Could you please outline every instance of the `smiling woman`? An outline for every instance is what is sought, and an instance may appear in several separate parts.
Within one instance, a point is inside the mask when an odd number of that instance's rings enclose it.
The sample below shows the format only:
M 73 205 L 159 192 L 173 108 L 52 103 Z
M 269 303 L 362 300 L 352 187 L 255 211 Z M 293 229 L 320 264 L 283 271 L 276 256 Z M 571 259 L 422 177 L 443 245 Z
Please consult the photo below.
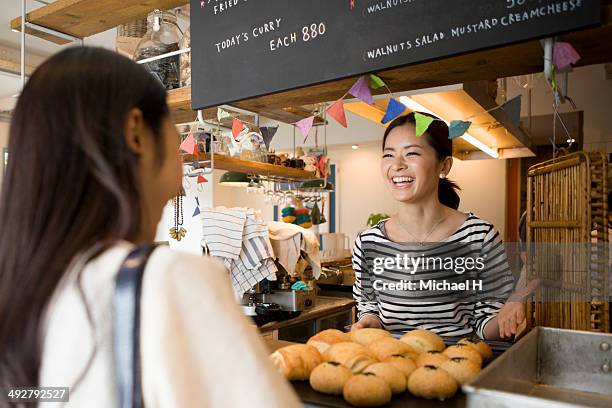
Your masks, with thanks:
M 523 303 L 506 302 L 513 288 L 513 279 L 499 235 L 493 225 L 472 214 L 458 211 L 460 199 L 456 191 L 458 186 L 446 178 L 452 167 L 452 140 L 448 139 L 449 129 L 441 119 L 433 121 L 424 135 L 417 137 L 415 130 L 415 114 L 411 113 L 392 122 L 384 134 L 381 172 L 393 197 L 400 205 L 400 212 L 359 234 L 354 245 L 353 264 L 356 278 L 352 293 L 358 303 L 359 319 L 353 328 L 374 327 L 403 332 L 415 329 L 428 329 L 444 336 L 461 336 L 473 334 L 489 340 L 510 337 L 524 317 Z M 432 268 L 429 262 L 415 265 L 411 271 L 392 264 L 389 260 L 421 257 L 435 259 Z M 481 266 L 472 268 L 445 267 L 435 260 L 440 257 L 468 260 L 470 265 L 476 265 L 479 258 Z M 465 284 L 467 276 L 479 283 L 468 288 Z M 406 289 L 396 285 L 406 281 Z M 439 288 L 437 282 L 449 283 Z

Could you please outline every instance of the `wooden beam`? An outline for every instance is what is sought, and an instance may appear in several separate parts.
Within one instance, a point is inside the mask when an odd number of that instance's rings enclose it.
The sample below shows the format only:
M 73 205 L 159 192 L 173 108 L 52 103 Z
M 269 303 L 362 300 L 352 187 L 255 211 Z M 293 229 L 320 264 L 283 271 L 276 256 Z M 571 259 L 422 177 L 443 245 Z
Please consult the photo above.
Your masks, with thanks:
M 20 51 L 16 48 L 11 47 L 4 45 L 0 45 L 0 71 L 2 71 L 17 75 L 20 75 Z M 29 76 L 34 70 L 42 58 L 35 55 L 33 59 L 31 54 L 26 55 L 26 63 L 25 67 L 26 75 Z
M 26 21 L 67 34 L 81 38 L 93 35 L 145 16 L 155 9 L 166 10 L 186 4 L 189 0 L 141 0 L 137 2 L 122 0 L 58 0 L 50 4 L 36 9 L 26 14 Z M 26 33 L 63 45 L 69 41 L 47 34 L 27 29 Z M 21 31 L 21 17 L 15 17 L 10 24 L 12 29 Z

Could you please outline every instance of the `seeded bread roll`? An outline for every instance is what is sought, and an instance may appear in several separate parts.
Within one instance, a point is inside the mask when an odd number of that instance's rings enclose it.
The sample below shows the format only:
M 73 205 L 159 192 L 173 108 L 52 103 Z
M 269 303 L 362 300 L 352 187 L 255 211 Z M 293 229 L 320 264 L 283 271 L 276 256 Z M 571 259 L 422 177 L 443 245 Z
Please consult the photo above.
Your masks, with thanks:
M 417 397 L 421 397 L 427 399 L 436 399 L 443 400 L 454 396 L 458 389 L 456 380 L 444 370 L 438 367 L 430 365 L 426 365 L 414 371 L 408 380 L 408 388 L 411 394 Z
M 364 374 L 372 373 L 386 381 L 391 389 L 392 394 L 399 394 L 405 392 L 407 384 L 406 376 L 398 369 L 393 365 L 389 363 L 376 363 L 371 365 L 364 370 Z
M 399 339 L 409 345 L 419 353 L 423 353 L 432 350 L 439 351 L 443 351 L 445 347 L 444 341 L 440 336 L 433 332 L 428 330 L 418 329 L 406 333 Z
M 446 371 L 461 385 L 465 384 L 477 376 L 481 369 L 476 363 L 463 357 L 453 357 L 439 366 Z
M 458 357 L 463 357 L 468 359 L 474 362 L 480 367 L 482 366 L 482 358 L 479 352 L 472 347 L 466 344 L 458 344 L 451 346 L 444 350 L 444 354 L 446 354 L 449 358 Z
M 386 358 L 383 362 L 391 364 L 400 370 L 405 376 L 407 380 L 411 374 L 417 369 L 416 363 L 410 358 L 406 356 L 402 355 L 394 355 Z
M 387 331 L 382 329 L 370 328 L 364 328 L 351 331 L 350 336 L 351 341 L 367 346 L 374 341 L 384 338 L 391 338 L 391 334 Z
M 419 355 L 415 361 L 418 368 L 427 365 L 431 365 L 438 366 L 447 361 L 449 357 L 439 351 L 431 350 L 426 352 Z
M 310 376 L 310 384 L 314 390 L 322 393 L 334 395 L 341 395 L 345 384 L 352 376 L 352 373 L 350 369 L 336 362 L 324 362 L 316 367 L 312 372 Z
M 465 338 L 460 340 L 457 344 L 466 344 L 476 349 L 480 353 L 484 363 L 485 362 L 491 360 L 493 356 L 492 350 L 488 344 L 485 341 L 478 339 Z
M 376 358 L 381 361 L 393 355 L 405 355 L 411 358 L 415 358 L 419 355 L 414 349 L 407 344 L 392 337 L 387 338 L 385 337 L 372 342 L 367 347 Z
M 342 364 L 352 370 L 354 374 L 360 373 L 362 371 L 368 366 L 376 362 L 376 360 L 369 350 L 363 346 L 359 344 L 351 342 L 341 342 L 333 345 L 327 349 L 323 356 L 325 361 L 333 361 Z
M 372 407 L 384 405 L 391 401 L 392 395 L 389 385 L 381 378 L 371 373 L 356 375 L 349 379 L 344 386 L 343 391 L 343 396 L 346 401 L 352 405 L 358 407 Z
M 277 370 L 287 379 L 291 381 L 298 380 L 296 381 L 308 380 L 313 369 L 324 360 L 316 348 L 312 346 L 304 344 L 297 344 L 280 348 L 270 355 L 272 361 Z
M 307 344 L 311 345 L 317 348 L 320 353 L 324 353 L 331 345 L 342 342 L 350 342 L 350 337 L 348 334 L 336 329 L 328 329 L 318 333 L 312 337 L 308 340 Z

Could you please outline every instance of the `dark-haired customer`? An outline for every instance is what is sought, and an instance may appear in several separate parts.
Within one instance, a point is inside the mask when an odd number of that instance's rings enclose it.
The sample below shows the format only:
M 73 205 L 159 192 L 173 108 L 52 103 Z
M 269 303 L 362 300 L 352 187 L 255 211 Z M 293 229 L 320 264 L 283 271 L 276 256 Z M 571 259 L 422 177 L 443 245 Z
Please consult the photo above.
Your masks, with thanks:
M 493 225 L 471 213 L 460 213 L 457 186 L 447 178 L 452 166 L 452 146 L 447 125 L 443 121 L 435 120 L 421 137 L 416 137 L 414 112 L 393 121 L 385 131 L 382 149 L 381 171 L 392 196 L 400 204 L 399 213 L 360 233 L 355 242 L 353 253 L 353 267 L 356 277 L 353 294 L 358 304 L 359 321 L 352 328 L 373 327 L 402 332 L 418 329 L 429 329 L 443 336 L 464 336 L 475 335 L 490 340 L 510 337 L 524 318 L 524 305 L 519 302 L 505 302 L 513 290 L 513 279 L 499 235 Z M 401 258 L 405 255 L 412 258 L 472 257 L 484 259 L 476 277 L 483 282 L 483 290 L 475 289 L 465 291 L 447 290 L 435 293 L 427 290 L 412 290 L 409 286 L 385 287 L 384 283 L 416 282 L 414 288 L 420 288 L 419 281 L 461 281 L 457 271 L 432 266 L 415 270 L 403 264 L 384 263 L 385 259 Z
M 9 143 L 11 158 L 1 191 L 0 214 L 0 388 L 23 386 L 70 386 L 68 407 L 118 407 L 113 350 L 111 303 L 116 273 L 128 253 L 138 244 L 151 243 L 165 203 L 180 190 L 183 167 L 178 153 L 179 137 L 170 119 L 164 87 L 142 67 L 112 51 L 85 47 L 67 49 L 51 57 L 34 72 L 22 92 L 12 116 Z M 151 407 L 294 407 L 301 405 L 288 383 L 273 370 L 264 344 L 235 303 L 228 276 L 221 265 L 211 260 L 161 247 L 154 251 L 144 273 L 141 300 L 140 358 L 144 406 Z

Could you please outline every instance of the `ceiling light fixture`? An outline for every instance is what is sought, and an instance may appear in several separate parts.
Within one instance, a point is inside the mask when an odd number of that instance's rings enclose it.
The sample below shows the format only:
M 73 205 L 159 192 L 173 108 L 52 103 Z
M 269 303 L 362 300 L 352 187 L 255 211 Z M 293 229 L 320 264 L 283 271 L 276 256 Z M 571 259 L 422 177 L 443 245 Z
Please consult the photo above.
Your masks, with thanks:
M 357 150 L 359 147 L 359 145 L 355 144 L 350 147 L 354 150 Z
M 466 132 L 461 138 L 490 156 L 494 158 L 499 158 L 499 154 L 497 150 L 486 145 L 482 142 L 474 137 L 470 134 Z M 417 102 L 411 98 L 407 96 L 401 96 L 399 99 L 401 103 L 413 111 L 417 111 L 431 114 L 445 121 L 448 126 L 449 122 L 444 118 L 442 118 L 438 115 Z

